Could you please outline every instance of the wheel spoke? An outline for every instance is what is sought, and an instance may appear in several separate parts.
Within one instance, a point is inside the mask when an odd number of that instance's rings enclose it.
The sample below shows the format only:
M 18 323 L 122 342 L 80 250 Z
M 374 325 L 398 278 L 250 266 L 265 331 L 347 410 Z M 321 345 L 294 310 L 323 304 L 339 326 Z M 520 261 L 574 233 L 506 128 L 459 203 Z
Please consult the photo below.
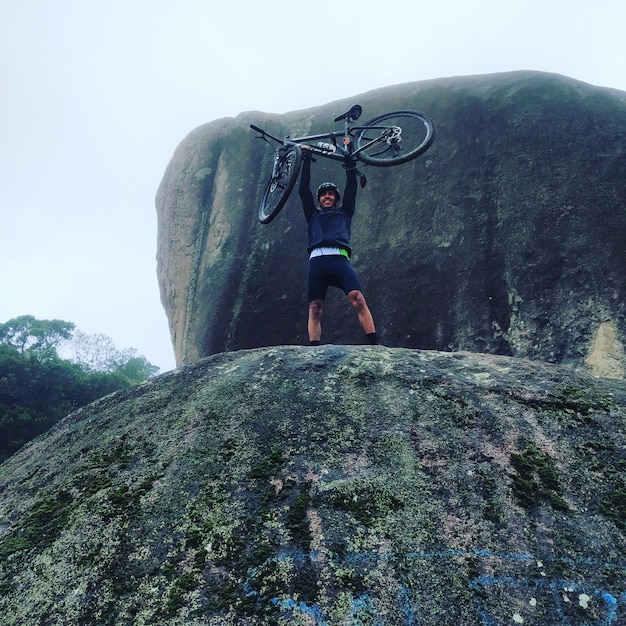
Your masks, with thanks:
M 431 145 L 434 135 L 434 128 L 430 119 L 423 115 L 412 111 L 401 111 L 386 114 L 372 120 L 364 127 L 357 131 L 355 138 L 357 154 L 362 161 L 369 164 L 381 166 L 400 164 L 415 158 L 424 152 Z
M 301 160 L 301 149 L 297 147 L 288 149 L 285 151 L 282 147 L 276 155 L 277 162 L 274 168 L 275 173 L 268 181 L 259 209 L 259 219 L 262 223 L 266 224 L 273 220 L 285 204 L 292 190 L 300 168 Z

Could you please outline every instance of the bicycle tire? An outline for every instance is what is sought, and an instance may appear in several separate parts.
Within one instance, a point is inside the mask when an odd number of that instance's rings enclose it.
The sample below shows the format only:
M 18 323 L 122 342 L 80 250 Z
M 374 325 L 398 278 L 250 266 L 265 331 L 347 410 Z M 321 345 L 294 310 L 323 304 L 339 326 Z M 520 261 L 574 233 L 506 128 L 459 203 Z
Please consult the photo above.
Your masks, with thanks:
M 276 156 L 279 161 L 276 176 L 270 176 L 265 188 L 259 208 L 258 214 L 259 220 L 262 224 L 268 224 L 276 217 L 287 201 L 292 191 L 301 167 L 302 159 L 302 149 L 298 146 L 293 146 L 285 150 L 280 148 Z
M 372 119 L 356 130 L 355 139 L 355 150 L 357 158 L 367 164 L 375 166 L 390 166 L 405 163 L 423 154 L 431 145 L 434 139 L 435 129 L 432 120 L 426 115 L 411 110 L 403 110 L 384 114 Z M 399 128 L 401 132 L 391 132 L 386 140 L 378 141 L 385 129 Z

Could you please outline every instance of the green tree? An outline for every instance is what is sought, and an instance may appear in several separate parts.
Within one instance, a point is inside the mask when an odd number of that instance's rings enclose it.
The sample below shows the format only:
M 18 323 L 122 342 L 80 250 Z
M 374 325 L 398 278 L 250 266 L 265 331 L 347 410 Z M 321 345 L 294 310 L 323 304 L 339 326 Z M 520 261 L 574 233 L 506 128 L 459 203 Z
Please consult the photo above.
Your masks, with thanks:
M 82 369 L 78 366 L 59 358 L 54 351 L 26 351 L 22 353 L 12 345 L 2 344 L 0 348 L 0 461 L 4 459 L 29 440 L 50 428 L 55 423 L 64 416 L 79 407 L 85 400 L 90 400 L 89 384 Z
M 22 354 L 27 350 L 39 351 L 52 348 L 56 349 L 63 341 L 70 339 L 75 328 L 73 323 L 60 320 L 39 320 L 31 315 L 23 315 L 0 325 L 0 343 L 12 345 Z
M 28 314 L 0 325 L 0 463 L 34 437 L 44 432 L 69 413 L 107 394 L 140 383 L 158 372 L 158 368 L 132 350 L 118 351 L 107 336 L 98 336 L 93 345 L 104 346 L 99 356 L 89 359 L 87 352 L 83 362 L 61 358 L 58 351 L 72 341 L 75 324 L 58 320 L 38 320 Z
M 133 356 L 121 363 L 114 369 L 112 373 L 119 375 L 131 385 L 140 383 L 158 373 L 159 368 L 150 363 L 144 356 Z
M 72 334 L 71 338 L 62 344 L 63 351 L 71 354 L 70 360 L 79 364 L 89 371 L 112 372 L 117 372 L 121 375 L 126 377 L 133 383 L 141 382 L 158 372 L 158 367 L 152 365 L 142 356 L 138 355 L 135 349 L 118 350 L 111 339 L 103 334 L 87 334 L 77 330 Z

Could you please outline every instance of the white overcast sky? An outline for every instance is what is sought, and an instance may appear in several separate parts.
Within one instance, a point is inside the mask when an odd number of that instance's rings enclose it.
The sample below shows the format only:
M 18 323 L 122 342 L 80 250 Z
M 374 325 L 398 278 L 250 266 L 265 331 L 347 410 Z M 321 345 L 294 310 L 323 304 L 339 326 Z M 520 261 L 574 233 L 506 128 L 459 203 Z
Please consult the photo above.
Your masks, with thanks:
M 0 0 L 0 323 L 22 314 L 73 321 L 82 332 L 108 334 L 119 349 L 134 348 L 165 372 L 175 365 L 156 278 L 156 233 L 155 192 L 175 147 L 192 129 L 206 122 L 252 110 L 280 113 L 315 106 L 393 84 L 446 77 L 526 69 L 558 73 L 596 85 L 626 90 L 626 0 L 318 0 L 302 2 L 295 0 Z M 249 219 L 256 219 L 254 206 Z

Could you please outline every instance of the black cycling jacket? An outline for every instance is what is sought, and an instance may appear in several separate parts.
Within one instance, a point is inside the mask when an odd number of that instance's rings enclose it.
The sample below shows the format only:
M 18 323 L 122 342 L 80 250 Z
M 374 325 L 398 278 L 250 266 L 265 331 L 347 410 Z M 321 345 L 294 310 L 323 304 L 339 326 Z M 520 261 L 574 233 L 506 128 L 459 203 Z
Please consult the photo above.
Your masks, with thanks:
M 302 168 L 299 190 L 305 216 L 308 223 L 309 252 L 315 248 L 324 246 L 345 248 L 351 254 L 350 240 L 351 232 L 351 222 L 355 209 L 357 186 L 357 177 L 355 168 L 346 170 L 346 184 L 343 196 L 343 201 L 340 206 L 329 210 L 322 210 L 317 204 L 310 187 L 310 159 L 305 159 Z

